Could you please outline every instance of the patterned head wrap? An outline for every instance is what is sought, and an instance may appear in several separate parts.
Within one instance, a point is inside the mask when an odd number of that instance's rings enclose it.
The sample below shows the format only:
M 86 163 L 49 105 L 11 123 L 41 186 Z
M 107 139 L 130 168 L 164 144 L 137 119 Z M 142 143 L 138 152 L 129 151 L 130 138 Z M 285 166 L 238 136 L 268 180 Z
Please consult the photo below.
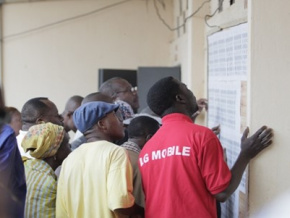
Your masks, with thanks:
M 31 127 L 30 127 L 21 144 L 25 151 L 25 152 L 30 151 L 30 155 L 35 158 L 38 159 L 43 159 L 49 157 L 54 156 L 59 148 L 62 141 L 64 137 L 65 131 L 63 127 L 61 126 L 50 123 L 44 123 L 42 124 L 35 125 Z

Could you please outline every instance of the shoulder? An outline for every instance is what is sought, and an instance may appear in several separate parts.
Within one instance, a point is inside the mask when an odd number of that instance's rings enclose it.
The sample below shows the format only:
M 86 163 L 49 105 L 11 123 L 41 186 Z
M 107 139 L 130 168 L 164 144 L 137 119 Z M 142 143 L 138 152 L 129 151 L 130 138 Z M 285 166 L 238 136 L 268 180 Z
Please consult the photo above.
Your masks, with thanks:
M 10 136 L 11 135 L 15 136 L 14 135 L 14 131 L 13 130 L 9 125 L 5 124 L 1 127 L 0 135 L 1 133 L 1 138 L 6 137 L 6 138 Z
M 8 146 L 14 146 L 11 144 L 15 144 L 16 147 L 16 139 L 13 129 L 8 125 L 3 125 L 0 131 L 0 148 L 5 147 L 7 143 L 8 144 L 10 145 Z
M 36 185 L 34 188 L 39 187 L 41 187 L 41 189 L 50 189 L 55 190 L 56 188 L 56 176 L 53 170 L 45 161 L 41 160 L 33 159 L 31 159 L 24 162 L 25 172 L 27 180 L 27 183 L 32 182 Z M 36 180 L 34 179 L 39 178 Z
M 43 160 L 37 159 L 29 159 L 25 161 L 24 164 L 26 170 L 34 171 L 38 174 L 42 174 L 48 176 L 53 176 L 51 177 L 55 178 L 54 175 L 55 175 L 53 169 L 49 166 L 50 165 Z
M 96 155 L 107 156 L 107 155 L 120 154 L 125 153 L 125 149 L 111 142 L 104 140 L 100 140 L 102 141 L 88 142 L 83 144 L 77 149 L 72 152 L 69 155 L 66 159 L 76 159 L 81 158 L 84 156 L 88 158 L 94 157 L 94 159 Z

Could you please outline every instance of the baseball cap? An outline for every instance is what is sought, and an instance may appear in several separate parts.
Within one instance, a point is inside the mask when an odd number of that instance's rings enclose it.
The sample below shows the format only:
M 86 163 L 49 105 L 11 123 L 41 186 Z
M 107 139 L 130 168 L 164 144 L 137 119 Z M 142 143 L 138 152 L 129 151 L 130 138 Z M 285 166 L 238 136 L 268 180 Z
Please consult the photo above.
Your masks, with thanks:
M 118 105 L 104 102 L 100 101 L 94 101 L 96 102 L 92 102 L 86 103 L 82 105 L 77 109 L 75 111 L 73 114 L 73 120 L 76 127 L 79 131 L 83 133 L 85 132 L 92 127 L 100 120 L 104 117 L 109 113 L 113 111 L 117 111 L 119 107 Z

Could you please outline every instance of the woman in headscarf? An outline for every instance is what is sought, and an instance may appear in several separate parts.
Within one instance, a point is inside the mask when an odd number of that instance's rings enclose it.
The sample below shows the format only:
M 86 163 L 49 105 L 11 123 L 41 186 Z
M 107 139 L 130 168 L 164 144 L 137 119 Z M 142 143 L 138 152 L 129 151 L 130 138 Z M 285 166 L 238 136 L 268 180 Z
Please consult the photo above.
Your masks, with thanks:
M 56 168 L 62 164 L 62 162 L 70 152 L 69 143 L 68 145 L 69 138 L 62 126 L 57 125 L 50 123 L 42 123 L 44 124 L 33 125 L 28 131 L 22 142 L 22 147 L 24 148 L 25 152 L 30 151 L 30 155 L 36 159 L 27 159 L 24 163 L 27 187 L 27 192 L 25 210 L 25 217 L 30 218 L 38 217 L 47 218 L 55 218 L 55 206 L 57 186 L 57 178 L 54 172 Z

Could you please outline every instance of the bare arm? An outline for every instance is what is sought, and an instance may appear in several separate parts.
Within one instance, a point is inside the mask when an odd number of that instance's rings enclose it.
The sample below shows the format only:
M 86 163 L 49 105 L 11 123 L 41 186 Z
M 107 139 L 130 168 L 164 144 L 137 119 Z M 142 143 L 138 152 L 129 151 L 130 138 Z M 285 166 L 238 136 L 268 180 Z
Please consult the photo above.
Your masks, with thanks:
M 270 145 L 272 144 L 272 140 L 273 134 L 272 129 L 268 128 L 266 126 L 262 126 L 255 134 L 248 138 L 249 130 L 247 127 L 243 134 L 241 141 L 241 151 L 232 169 L 231 168 L 232 177 L 229 185 L 224 191 L 219 193 L 215 195 L 215 198 L 219 201 L 224 202 L 235 191 L 239 184 L 241 180 L 244 171 L 246 167 L 252 158 L 253 158 L 258 154 L 264 149 Z

